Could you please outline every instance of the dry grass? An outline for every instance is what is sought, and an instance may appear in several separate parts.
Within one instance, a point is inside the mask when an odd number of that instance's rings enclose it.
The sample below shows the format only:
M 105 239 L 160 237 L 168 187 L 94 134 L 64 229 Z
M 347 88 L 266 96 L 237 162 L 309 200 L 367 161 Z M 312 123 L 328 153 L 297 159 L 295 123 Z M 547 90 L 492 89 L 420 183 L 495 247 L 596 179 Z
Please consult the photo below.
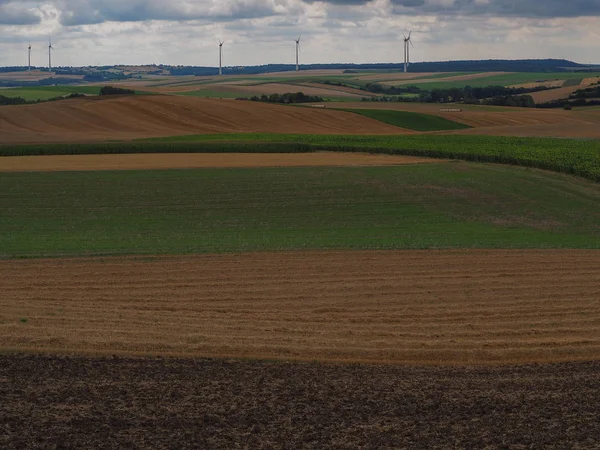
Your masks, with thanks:
M 317 153 L 259 154 L 238 153 L 162 154 L 125 154 L 103 155 L 64 155 L 3 157 L 0 162 L 0 172 L 63 171 L 73 171 L 161 169 L 192 168 L 249 167 L 285 167 L 348 166 L 374 166 L 416 164 L 441 161 L 432 159 L 397 155 L 382 155 L 354 153 L 316 152 Z
M 235 357 L 425 364 L 495 364 L 596 359 L 600 356 L 600 252 L 594 251 L 484 251 L 313 252 L 206 255 L 183 257 L 28 260 L 0 261 L 0 282 L 3 286 L 0 304 L 0 347 L 5 350 L 106 354 L 144 354 Z

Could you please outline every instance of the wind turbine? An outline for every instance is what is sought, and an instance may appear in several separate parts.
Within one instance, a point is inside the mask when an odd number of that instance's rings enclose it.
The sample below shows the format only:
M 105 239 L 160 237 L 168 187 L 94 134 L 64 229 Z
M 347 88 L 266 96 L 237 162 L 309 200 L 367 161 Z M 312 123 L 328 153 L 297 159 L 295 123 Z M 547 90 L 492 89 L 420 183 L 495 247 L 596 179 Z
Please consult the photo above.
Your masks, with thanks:
M 296 41 L 295 39 L 296 47 L 296 71 L 299 71 L 299 54 L 300 44 L 301 34 Z
M 221 41 L 219 38 L 219 75 L 222 75 L 222 47 L 224 43 L 224 41 Z
M 49 73 L 53 72 L 52 71 L 52 63 L 51 58 L 52 50 L 54 50 L 53 45 L 52 47 L 51 39 L 49 39 L 49 44 L 48 48 L 49 56 Z
M 412 30 L 410 30 L 408 36 L 404 35 L 404 72 L 407 73 L 410 62 L 410 46 L 414 46 L 411 40 L 411 36 Z
M 30 42 L 29 41 L 28 52 L 28 71 L 30 75 L 31 73 L 31 55 L 32 47 Z

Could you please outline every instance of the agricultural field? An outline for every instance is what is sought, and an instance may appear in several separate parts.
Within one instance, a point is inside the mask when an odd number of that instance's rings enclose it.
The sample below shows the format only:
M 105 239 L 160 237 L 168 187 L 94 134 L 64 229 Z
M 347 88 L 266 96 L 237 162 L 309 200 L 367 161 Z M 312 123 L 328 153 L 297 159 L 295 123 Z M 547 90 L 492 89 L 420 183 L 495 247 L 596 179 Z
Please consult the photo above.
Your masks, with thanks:
M 0 380 L 11 380 L 0 384 L 0 417 L 5 417 L 0 445 L 9 448 L 53 447 L 59 445 L 88 448 L 98 442 L 113 448 L 148 447 L 157 448 L 371 448 L 529 448 L 597 448 L 600 431 L 596 398 L 600 395 L 597 379 L 599 363 L 579 363 L 491 368 L 427 368 L 403 366 L 346 366 L 315 364 L 287 364 L 251 361 L 103 358 L 37 356 L 0 356 Z
M 407 365 L 482 366 L 595 360 L 600 350 L 600 306 L 597 300 L 599 282 L 597 250 L 495 250 L 335 251 L 299 251 L 168 256 L 32 259 L 0 261 L 4 296 L 0 300 L 0 339 L 4 349 L 14 352 L 66 354 L 200 357 Z M 320 245 L 316 236 L 311 242 Z
M 472 128 L 470 126 L 441 117 L 434 115 L 412 112 L 393 110 L 373 109 L 342 109 L 345 111 L 356 113 L 382 122 L 402 128 L 418 131 L 441 131 Z
M 28 101 L 42 101 L 68 95 L 74 93 L 90 95 L 98 95 L 101 87 L 83 85 L 79 86 L 70 86 L 49 86 L 37 87 L 13 88 L 0 90 L 0 95 L 7 97 L 21 97 Z
M 442 133 L 464 133 L 469 134 L 600 138 L 600 114 L 593 110 L 562 111 L 527 108 L 519 109 L 459 106 L 460 112 L 440 111 L 457 106 L 405 103 L 354 102 L 321 105 L 317 108 L 230 100 L 204 99 L 186 96 L 158 95 L 137 95 L 112 98 L 92 97 L 73 99 L 36 105 L 7 106 L 0 108 L 0 144 L 24 144 L 58 142 L 99 142 L 111 140 L 127 140 L 188 134 L 243 133 L 288 133 L 358 135 L 403 135 L 420 133 L 358 114 L 334 109 L 396 110 L 416 113 L 412 117 L 404 114 L 411 121 L 424 118 L 418 114 L 428 114 L 468 126 L 461 130 L 447 130 Z
M 371 82 L 470 83 L 501 76 L 505 82 L 537 82 L 514 74 L 416 74 L 372 73 L 343 74 L 339 71 L 254 77 L 155 77 L 121 84 L 166 95 L 71 99 L 34 105 L 0 107 L 0 212 L 0 448 L 92 447 L 98 442 L 117 447 L 278 448 L 598 448 L 600 441 L 597 376 L 600 351 L 600 209 L 600 114 L 592 108 L 570 111 L 503 108 L 457 105 L 367 102 L 296 106 L 197 97 L 201 93 L 246 92 L 282 87 L 330 89 L 314 81 L 341 80 L 359 87 Z M 330 87 L 349 101 L 352 88 Z M 582 73 L 567 84 L 582 83 Z
M 188 92 L 198 92 L 194 95 L 214 98 L 239 97 L 267 94 L 303 91 L 306 95 L 319 95 L 335 101 L 354 100 L 358 97 L 369 97 L 381 95 L 359 90 L 372 82 L 390 86 L 403 86 L 414 85 L 426 90 L 446 88 L 462 88 L 466 86 L 479 87 L 493 85 L 526 87 L 545 86 L 557 88 L 568 87 L 576 87 L 600 76 L 600 73 L 573 73 L 569 72 L 539 73 L 486 72 L 474 73 L 461 72 L 449 73 L 368 72 L 352 74 L 344 74 L 340 71 L 336 72 L 303 71 L 278 74 L 266 74 L 250 76 L 204 77 L 176 77 L 158 82 L 152 79 L 119 83 L 124 87 L 134 85 L 147 91 L 189 96 Z M 335 83 L 343 83 L 344 87 L 334 86 Z M 329 85 L 323 82 L 334 83 Z
M 492 85 L 511 86 L 527 83 L 541 83 L 562 80 L 571 84 L 573 79 L 582 81 L 582 73 L 562 72 L 555 73 L 514 73 L 492 74 L 480 74 L 462 77 L 458 80 L 439 78 L 434 81 L 424 80 L 419 82 L 419 86 L 424 89 L 434 89 L 459 88 L 467 86 L 480 87 Z M 599 77 L 600 73 L 586 73 L 585 75 L 591 77 Z M 415 83 L 416 80 L 407 80 L 397 85 Z
M 168 171 L 4 173 L 0 179 L 0 209 L 4 212 L 0 228 L 0 246 L 3 258 L 54 256 L 228 252 L 317 249 L 508 248 L 598 248 L 600 244 L 600 213 L 597 209 L 600 193 L 596 184 L 562 175 L 501 166 L 451 162 L 381 167 L 262 168 L 250 169 L 197 169 Z M 515 193 L 512 186 L 521 186 Z

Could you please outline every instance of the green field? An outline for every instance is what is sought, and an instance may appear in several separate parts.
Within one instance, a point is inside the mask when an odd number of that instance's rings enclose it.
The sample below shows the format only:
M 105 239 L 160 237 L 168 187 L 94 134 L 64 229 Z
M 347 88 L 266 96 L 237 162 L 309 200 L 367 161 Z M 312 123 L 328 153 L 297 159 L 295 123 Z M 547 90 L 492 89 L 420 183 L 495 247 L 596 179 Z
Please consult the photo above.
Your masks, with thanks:
M 72 93 L 78 93 L 92 95 L 98 95 L 100 90 L 100 86 L 41 86 L 39 87 L 13 88 L 0 90 L 0 95 L 7 97 L 19 97 L 23 98 L 27 101 L 35 101 L 39 100 L 43 101 L 62 96 L 68 95 Z
M 428 114 L 403 111 L 389 110 L 351 109 L 343 109 L 343 110 L 368 117 L 388 124 L 407 129 L 418 131 L 434 131 L 464 129 L 471 128 L 470 126 L 437 116 Z
M 177 136 L 166 138 L 147 139 L 134 142 L 123 142 L 88 144 L 59 144 L 12 146 L 0 146 L 0 156 L 48 155 L 55 154 L 88 154 L 237 152 L 259 153 L 264 152 L 284 153 L 289 152 L 309 152 L 323 150 L 349 152 L 364 152 L 411 155 L 437 158 L 508 164 L 549 170 L 575 175 L 600 182 L 600 140 L 544 138 L 531 138 L 455 135 L 407 135 L 373 136 L 309 135 L 246 133 L 231 134 L 213 134 Z
M 573 87 L 578 86 L 582 83 L 583 79 L 584 78 L 573 78 L 566 80 L 562 87 Z
M 90 95 L 99 95 L 101 86 L 75 85 L 59 85 L 57 86 L 41 86 L 4 89 L 0 90 L 0 95 L 7 97 L 19 97 L 23 98 L 27 101 L 44 101 L 74 93 Z M 153 94 L 145 91 L 136 91 L 137 94 Z
M 0 258 L 71 255 L 182 253 L 299 249 L 524 248 L 600 248 L 600 185 L 564 175 L 513 167 L 457 162 L 440 163 L 411 166 L 336 168 L 208 169 L 188 170 L 96 172 L 0 173 Z

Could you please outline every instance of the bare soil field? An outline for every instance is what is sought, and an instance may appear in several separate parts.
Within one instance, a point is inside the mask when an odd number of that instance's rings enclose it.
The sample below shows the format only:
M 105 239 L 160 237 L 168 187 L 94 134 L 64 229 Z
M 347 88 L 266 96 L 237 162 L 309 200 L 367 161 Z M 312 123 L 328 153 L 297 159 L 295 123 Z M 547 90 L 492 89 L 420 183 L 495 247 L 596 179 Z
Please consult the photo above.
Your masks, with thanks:
M 413 132 L 358 115 L 329 109 L 299 108 L 253 102 L 205 99 L 155 95 L 151 96 L 127 96 L 111 98 L 91 98 L 75 99 L 31 105 L 8 106 L 0 109 L 0 144 L 50 142 L 83 142 L 192 134 L 238 132 L 267 132 L 321 134 L 406 134 Z
M 316 153 L 278 154 L 220 153 L 178 154 L 124 154 L 102 155 L 67 155 L 0 157 L 0 172 L 65 171 L 126 170 L 172 169 L 183 168 L 263 167 L 371 166 L 417 164 L 441 161 L 434 159 L 395 155 L 380 155 L 355 153 L 315 152 Z
M 98 359 L 11 355 L 0 355 L 0 446 L 7 448 L 228 448 L 382 449 L 401 448 L 599 448 L 600 442 L 598 363 L 576 363 L 494 368 L 452 368 L 300 364 L 209 360 L 104 358 Z
M 6 351 L 96 354 L 205 356 L 353 362 L 451 365 L 539 363 L 598 359 L 600 355 L 600 251 L 451 250 L 443 251 L 288 252 L 160 257 L 110 257 L 0 261 L 0 282 L 4 292 L 0 300 L 0 349 Z

